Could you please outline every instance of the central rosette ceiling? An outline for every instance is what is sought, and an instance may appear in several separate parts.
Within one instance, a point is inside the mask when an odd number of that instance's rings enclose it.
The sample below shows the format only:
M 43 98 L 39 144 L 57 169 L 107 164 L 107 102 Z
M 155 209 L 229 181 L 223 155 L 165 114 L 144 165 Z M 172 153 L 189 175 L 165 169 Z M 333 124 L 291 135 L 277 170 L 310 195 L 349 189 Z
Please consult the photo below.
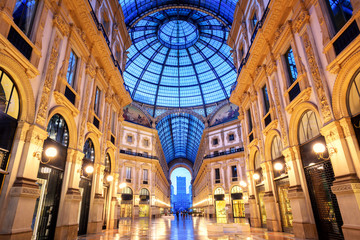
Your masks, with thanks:
M 188 107 L 205 106 L 229 98 L 231 86 L 236 81 L 236 71 L 231 58 L 230 48 L 226 43 L 229 29 L 221 21 L 202 11 L 187 8 L 177 7 L 159 11 L 152 13 L 137 21 L 129 30 L 133 45 L 129 49 L 128 59 L 124 76 L 125 82 L 129 87 L 133 100 L 146 104 L 163 107 Z

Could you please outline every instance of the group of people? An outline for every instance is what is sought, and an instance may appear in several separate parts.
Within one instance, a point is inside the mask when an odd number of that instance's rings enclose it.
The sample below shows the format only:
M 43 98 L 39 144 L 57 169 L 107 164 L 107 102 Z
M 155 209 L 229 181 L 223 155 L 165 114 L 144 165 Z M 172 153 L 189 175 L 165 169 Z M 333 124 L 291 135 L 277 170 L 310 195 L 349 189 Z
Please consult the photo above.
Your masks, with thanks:
M 186 216 L 190 215 L 192 214 L 187 211 L 180 211 L 182 212 L 177 211 L 176 213 L 176 217 L 179 218 L 179 214 L 182 218 L 188 217 Z

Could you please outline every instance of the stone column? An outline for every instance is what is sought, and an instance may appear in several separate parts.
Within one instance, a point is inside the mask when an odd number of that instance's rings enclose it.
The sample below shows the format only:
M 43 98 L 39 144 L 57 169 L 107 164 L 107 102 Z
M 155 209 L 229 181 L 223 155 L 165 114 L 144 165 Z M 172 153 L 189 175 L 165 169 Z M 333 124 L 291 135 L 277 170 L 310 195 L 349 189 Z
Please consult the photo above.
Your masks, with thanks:
M 291 206 L 293 215 L 293 229 L 295 237 L 300 238 L 316 238 L 317 236 L 315 223 L 312 220 L 312 213 L 308 212 L 309 207 L 307 202 L 305 198 L 305 194 L 301 185 L 300 176 L 299 172 L 303 170 L 297 166 L 301 166 L 301 160 L 300 156 L 299 147 L 295 146 L 296 147 L 286 148 L 283 152 L 285 159 L 290 185 L 288 193 L 288 197 L 290 201 Z
M 5 200 L 2 206 L 3 212 L 1 213 L 0 224 L 0 239 L 31 239 L 32 233 L 31 227 L 36 200 L 39 196 L 40 192 L 38 185 L 36 184 L 38 171 L 40 162 L 35 153 L 41 154 L 44 140 L 47 138 L 47 132 L 36 125 L 23 124 L 22 126 L 19 126 L 17 132 L 21 132 L 21 136 L 17 135 L 13 145 L 23 146 L 21 155 L 18 160 L 16 158 L 17 167 L 13 166 L 12 170 L 17 172 L 15 177 L 12 172 L 8 178 L 15 178 L 12 187 L 5 192 L 4 190 L 2 194 L 6 194 Z
M 87 232 L 90 233 L 94 233 L 101 232 L 102 226 L 102 214 L 104 201 L 104 197 L 102 196 L 103 188 L 103 182 L 104 172 L 105 166 L 97 163 L 94 164 L 94 169 L 93 184 L 95 184 L 95 191 L 94 198 L 92 201 L 92 205 L 90 208 L 90 210 L 88 228 Z
M 82 162 L 84 155 L 81 151 L 72 149 L 68 149 L 67 160 L 65 171 L 69 177 L 64 177 L 64 179 L 68 179 L 68 183 L 66 185 L 66 192 L 64 201 L 62 205 L 59 209 L 59 215 L 57 225 L 55 232 L 55 238 L 60 240 L 65 239 L 73 239 L 77 237 L 78 227 L 78 216 L 80 209 L 81 195 L 79 189 L 80 176 L 81 172 Z
M 250 223 L 252 227 L 260 227 L 262 226 L 261 221 L 259 209 L 259 207 L 257 203 L 255 195 L 256 193 L 255 186 L 253 178 L 254 171 L 253 170 L 249 170 L 247 174 L 248 175 L 249 183 L 249 198 L 248 198 L 250 217 Z
M 356 173 L 352 158 L 346 140 L 343 129 L 339 121 L 334 121 L 321 129 L 321 134 L 325 136 L 325 138 L 334 172 L 335 180 L 331 189 L 337 198 L 343 222 L 342 229 L 345 239 L 357 239 L 360 235 L 360 201 L 359 203 L 360 196 L 360 181 Z M 347 131 L 347 136 L 351 135 L 351 131 Z M 346 127 L 345 121 L 342 126 Z M 354 159 L 355 161 L 359 161 L 359 159 Z M 353 128 L 351 126 L 346 129 Z
M 117 224 L 117 220 L 118 220 L 120 216 L 117 215 L 117 210 L 118 202 L 117 197 L 119 185 L 119 175 L 120 174 L 116 173 L 111 174 L 113 175 L 114 179 L 112 183 L 111 199 L 110 208 L 109 225 L 109 229 L 113 229 L 118 227 Z
M 282 231 L 281 222 L 280 217 L 278 213 L 278 207 L 275 201 L 275 198 L 272 185 L 273 178 L 272 169 L 272 163 L 271 161 L 267 161 L 261 164 L 264 180 L 265 189 L 264 202 L 266 212 L 267 222 L 267 229 L 270 231 Z

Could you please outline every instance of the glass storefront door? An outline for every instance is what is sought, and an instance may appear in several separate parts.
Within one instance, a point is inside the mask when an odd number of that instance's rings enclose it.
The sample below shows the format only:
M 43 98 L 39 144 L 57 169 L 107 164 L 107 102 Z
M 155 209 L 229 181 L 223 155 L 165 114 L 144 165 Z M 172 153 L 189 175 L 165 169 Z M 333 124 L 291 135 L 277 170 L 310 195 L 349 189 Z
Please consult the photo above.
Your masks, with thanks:
M 246 217 L 245 216 L 245 208 L 244 201 L 241 199 L 237 199 L 239 200 L 232 200 L 233 212 L 234 218 Z
M 292 233 L 293 231 L 292 227 L 293 225 L 293 218 L 292 211 L 290 203 L 290 201 L 288 198 L 288 190 L 290 185 L 289 180 L 287 177 L 282 179 L 276 180 L 276 184 L 278 193 L 280 209 L 281 217 L 281 221 L 284 232 L 288 232 Z
M 147 204 L 139 204 L 139 217 L 149 217 L 149 205 Z
M 264 198 L 265 193 L 265 189 L 263 185 L 256 187 L 257 191 L 258 198 L 260 210 L 260 216 L 263 229 L 267 227 L 267 222 L 265 206 L 263 198 Z
M 216 217 L 219 218 L 226 218 L 226 203 L 223 199 L 222 201 L 215 201 L 216 203 Z
M 121 206 L 121 218 L 131 218 L 132 216 L 132 202 L 131 204 L 129 203 L 122 203 Z

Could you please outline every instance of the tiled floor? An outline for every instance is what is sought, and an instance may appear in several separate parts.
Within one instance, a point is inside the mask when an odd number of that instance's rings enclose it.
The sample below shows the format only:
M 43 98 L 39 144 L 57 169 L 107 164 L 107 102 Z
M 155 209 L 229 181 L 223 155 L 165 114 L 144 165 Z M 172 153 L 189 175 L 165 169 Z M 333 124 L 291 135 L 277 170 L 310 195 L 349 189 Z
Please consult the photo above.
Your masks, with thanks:
M 181 218 L 172 220 L 161 218 L 149 220 L 150 219 L 141 219 L 133 221 L 129 220 L 122 220 L 120 223 L 119 229 L 106 231 L 98 234 L 92 234 L 79 237 L 78 240 L 120 240 L 124 239 L 139 240 L 148 239 L 171 240 L 190 240 L 194 239 L 199 240 L 211 239 L 218 240 L 231 240 L 235 239 L 244 240 L 260 240 L 264 239 L 271 240 L 288 240 L 295 239 L 292 234 L 282 233 L 268 232 L 263 229 L 255 228 L 251 228 L 251 232 L 245 232 L 241 234 L 227 233 L 229 234 L 208 234 L 207 225 L 214 222 L 216 220 L 211 220 L 201 217 L 193 217 Z

